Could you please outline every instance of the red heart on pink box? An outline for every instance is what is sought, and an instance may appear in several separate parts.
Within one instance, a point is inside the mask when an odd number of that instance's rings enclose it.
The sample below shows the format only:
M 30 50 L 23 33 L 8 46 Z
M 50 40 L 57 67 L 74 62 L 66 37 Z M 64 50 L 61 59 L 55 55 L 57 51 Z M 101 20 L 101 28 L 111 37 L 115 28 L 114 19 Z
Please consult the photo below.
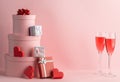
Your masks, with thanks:
M 62 71 L 61 73 L 57 68 L 54 68 L 52 71 L 52 78 L 55 79 L 62 79 L 64 75 Z
M 16 46 L 14 48 L 14 57 L 23 57 L 24 56 L 24 52 L 20 50 L 20 47 Z
M 18 9 L 17 14 L 18 15 L 30 15 L 30 10 L 26 9 L 25 9 L 21 8 L 23 9 Z
M 32 79 L 34 76 L 34 68 L 32 66 L 28 66 L 24 72 L 25 76 L 30 79 Z

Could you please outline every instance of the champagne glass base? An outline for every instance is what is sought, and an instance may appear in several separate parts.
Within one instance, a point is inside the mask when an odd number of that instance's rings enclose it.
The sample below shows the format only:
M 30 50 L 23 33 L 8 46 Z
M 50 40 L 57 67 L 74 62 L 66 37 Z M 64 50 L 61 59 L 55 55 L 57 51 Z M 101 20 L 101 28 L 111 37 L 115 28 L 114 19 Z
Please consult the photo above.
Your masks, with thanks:
M 103 76 L 105 74 L 101 71 L 99 71 L 92 74 L 99 76 Z
M 111 73 L 107 73 L 103 75 L 106 77 L 111 78 L 113 78 L 117 76 Z

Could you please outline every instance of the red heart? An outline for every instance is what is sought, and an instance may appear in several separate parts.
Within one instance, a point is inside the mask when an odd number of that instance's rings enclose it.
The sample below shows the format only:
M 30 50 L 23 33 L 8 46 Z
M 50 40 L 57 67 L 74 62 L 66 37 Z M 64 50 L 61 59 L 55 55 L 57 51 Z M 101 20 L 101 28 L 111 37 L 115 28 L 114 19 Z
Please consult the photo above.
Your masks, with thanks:
M 16 46 L 14 48 L 14 56 L 17 56 L 19 51 L 20 51 L 20 48 Z
M 18 57 L 23 57 L 24 55 L 25 54 L 21 51 L 18 52 Z
M 24 14 L 24 10 L 22 9 L 18 9 L 17 14 L 18 15 L 23 15 Z
M 24 9 L 24 13 L 27 15 L 30 15 L 30 11 L 27 9 L 25 11 Z
M 24 51 L 23 53 L 20 49 L 20 47 L 16 46 L 14 48 L 14 56 L 17 57 L 23 57 L 24 55 Z
M 24 72 L 25 76 L 26 76 L 30 79 L 32 79 L 34 76 L 34 68 L 32 66 L 28 66 Z
M 21 8 L 23 9 L 18 9 L 17 14 L 18 15 L 30 15 L 30 10 L 26 9 L 25 9 Z
M 52 78 L 55 79 L 62 79 L 64 75 L 62 71 L 61 73 L 57 68 L 54 68 L 52 71 Z

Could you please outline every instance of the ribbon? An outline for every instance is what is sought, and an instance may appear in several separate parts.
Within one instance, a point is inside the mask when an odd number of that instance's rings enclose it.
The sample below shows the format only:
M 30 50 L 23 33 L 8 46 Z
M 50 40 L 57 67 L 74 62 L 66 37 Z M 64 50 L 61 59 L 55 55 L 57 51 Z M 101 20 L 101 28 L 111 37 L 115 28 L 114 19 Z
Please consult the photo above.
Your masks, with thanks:
M 53 62 L 53 60 L 46 60 L 45 57 L 42 57 L 40 61 L 38 63 L 42 64 L 43 66 L 44 73 L 45 77 L 47 77 L 46 66 L 44 65 L 48 62 Z

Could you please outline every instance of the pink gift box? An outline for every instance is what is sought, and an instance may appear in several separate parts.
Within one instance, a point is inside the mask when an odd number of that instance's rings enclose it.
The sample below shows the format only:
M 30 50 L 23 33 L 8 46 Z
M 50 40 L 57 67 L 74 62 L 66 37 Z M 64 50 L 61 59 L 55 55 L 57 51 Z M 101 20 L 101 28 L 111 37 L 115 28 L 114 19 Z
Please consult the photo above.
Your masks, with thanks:
M 24 76 L 24 72 L 27 67 L 29 66 L 33 66 L 35 69 L 36 58 L 32 57 L 15 57 L 9 56 L 7 53 L 5 56 L 6 65 L 5 66 L 5 74 L 9 76 L 22 77 Z
M 9 43 L 9 54 L 10 56 L 14 56 L 14 54 L 13 50 L 15 46 L 19 46 L 24 53 L 24 56 L 31 57 L 29 56 L 33 56 L 34 52 L 35 51 L 33 51 L 35 46 L 40 46 L 40 38 L 42 37 L 38 36 L 23 36 L 14 34 L 10 34 L 8 35 Z
M 35 24 L 35 20 L 36 16 L 34 15 L 13 15 L 13 33 L 17 34 L 24 35 L 28 36 L 29 34 L 29 28 L 30 26 L 34 26 Z
M 38 58 L 38 66 L 39 70 L 40 78 L 47 78 L 52 77 L 51 73 L 54 67 L 53 62 L 53 61 L 52 57 L 41 57 L 43 58 Z

